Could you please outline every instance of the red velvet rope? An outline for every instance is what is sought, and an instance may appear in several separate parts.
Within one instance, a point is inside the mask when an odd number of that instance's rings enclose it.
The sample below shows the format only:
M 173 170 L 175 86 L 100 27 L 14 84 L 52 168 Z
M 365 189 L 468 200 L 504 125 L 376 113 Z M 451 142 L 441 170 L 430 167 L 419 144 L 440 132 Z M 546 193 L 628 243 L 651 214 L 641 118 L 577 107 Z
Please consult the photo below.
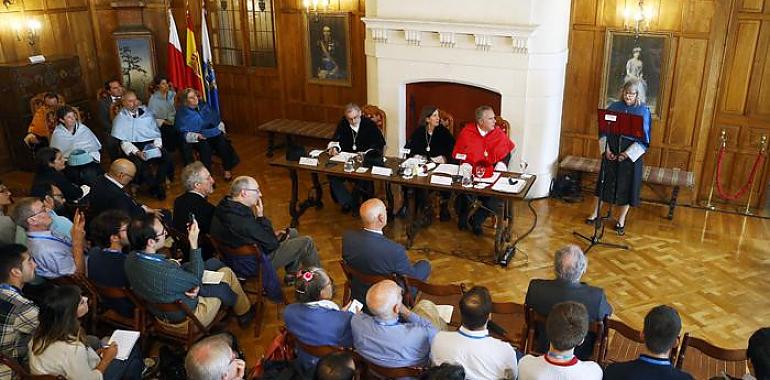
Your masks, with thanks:
M 718 195 L 722 198 L 728 200 L 736 200 L 743 196 L 750 188 L 753 182 L 760 163 L 765 153 L 761 151 L 758 153 L 749 176 L 747 183 L 742 186 L 735 194 L 727 194 L 722 187 L 721 183 L 722 163 L 726 148 L 721 146 L 717 161 L 717 175 L 716 182 Z

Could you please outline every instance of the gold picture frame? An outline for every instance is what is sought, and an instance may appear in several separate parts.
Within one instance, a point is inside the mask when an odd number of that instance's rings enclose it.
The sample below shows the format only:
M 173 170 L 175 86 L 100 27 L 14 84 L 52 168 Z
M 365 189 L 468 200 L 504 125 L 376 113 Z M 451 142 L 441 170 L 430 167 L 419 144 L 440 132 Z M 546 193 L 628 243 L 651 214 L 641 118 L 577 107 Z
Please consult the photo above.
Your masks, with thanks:
M 654 118 L 660 118 L 663 111 L 662 107 L 665 87 L 668 77 L 671 41 L 672 37 L 671 33 L 660 32 L 635 34 L 631 31 L 607 30 L 606 36 L 599 107 L 606 108 L 612 103 L 619 100 L 619 92 L 625 82 L 632 78 L 639 78 L 645 86 L 646 102 Z
M 304 21 L 305 37 L 306 75 L 308 83 L 342 86 L 351 86 L 351 59 L 350 32 L 350 16 L 348 12 L 310 12 L 305 14 Z
M 148 86 L 153 80 L 157 72 L 155 47 L 154 46 L 154 39 L 150 30 L 142 29 L 119 29 L 111 34 L 115 42 L 116 54 L 120 75 L 124 86 L 128 89 L 135 91 L 139 99 L 147 100 L 149 96 L 147 92 Z

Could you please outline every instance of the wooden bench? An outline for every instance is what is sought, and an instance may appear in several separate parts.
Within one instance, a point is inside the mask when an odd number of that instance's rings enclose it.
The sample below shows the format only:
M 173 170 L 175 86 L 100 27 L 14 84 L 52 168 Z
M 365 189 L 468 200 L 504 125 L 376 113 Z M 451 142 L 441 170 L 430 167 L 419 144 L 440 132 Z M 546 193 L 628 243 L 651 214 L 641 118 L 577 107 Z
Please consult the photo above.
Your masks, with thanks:
M 285 134 L 287 146 L 291 141 L 291 137 L 295 136 L 329 140 L 333 137 L 336 128 L 336 124 L 332 123 L 317 122 L 285 119 L 275 119 L 258 126 L 256 130 L 268 133 L 268 145 L 267 156 L 272 157 L 276 148 L 278 147 L 275 143 L 275 134 Z
M 693 172 L 685 171 L 675 168 L 664 168 L 648 166 L 644 166 L 643 170 L 642 179 L 643 183 L 650 185 L 659 185 L 673 187 L 672 194 L 668 201 L 669 209 L 667 217 L 669 220 L 673 220 L 674 210 L 677 204 L 677 199 L 681 185 L 694 189 L 694 176 Z M 574 156 L 566 156 L 559 164 L 560 170 L 566 170 L 585 173 L 598 174 L 601 166 L 601 160 L 597 158 L 590 158 Z

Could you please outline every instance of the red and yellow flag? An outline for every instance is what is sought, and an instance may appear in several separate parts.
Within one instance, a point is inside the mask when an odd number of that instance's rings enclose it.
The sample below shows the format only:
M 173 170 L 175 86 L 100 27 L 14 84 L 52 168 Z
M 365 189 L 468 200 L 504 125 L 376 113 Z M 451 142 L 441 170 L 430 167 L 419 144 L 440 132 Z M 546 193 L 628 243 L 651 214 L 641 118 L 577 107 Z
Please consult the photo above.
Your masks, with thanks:
M 188 82 L 191 87 L 199 91 L 205 101 L 205 95 L 203 83 L 203 78 L 201 70 L 201 66 L 200 57 L 196 45 L 192 22 L 188 9 L 186 12 L 186 33 L 187 37 L 186 52 L 186 59 Z

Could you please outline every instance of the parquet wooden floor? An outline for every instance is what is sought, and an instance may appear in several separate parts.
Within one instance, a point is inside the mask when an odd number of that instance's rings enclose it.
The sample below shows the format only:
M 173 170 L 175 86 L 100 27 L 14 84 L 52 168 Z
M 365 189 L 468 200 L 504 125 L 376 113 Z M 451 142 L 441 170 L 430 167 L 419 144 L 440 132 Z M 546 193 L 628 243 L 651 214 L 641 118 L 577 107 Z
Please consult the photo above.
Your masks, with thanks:
M 770 220 L 711 212 L 685 207 L 677 207 L 675 221 L 664 220 L 665 208 L 659 205 L 644 204 L 630 213 L 625 237 L 620 238 L 611 230 L 607 230 L 606 241 L 627 243 L 633 248 L 629 251 L 597 247 L 589 253 L 589 265 L 584 281 L 604 288 L 615 311 L 615 316 L 636 328 L 641 328 L 645 313 L 656 304 L 674 305 L 681 314 L 685 330 L 719 345 L 732 348 L 745 347 L 749 335 L 760 326 L 770 326 Z M 486 258 L 492 250 L 491 229 L 483 239 L 457 230 L 454 222 L 436 222 L 417 236 L 409 257 L 416 259 L 429 258 L 434 266 L 430 281 L 435 283 L 461 282 L 488 286 L 495 301 L 523 302 L 528 283 L 532 278 L 552 278 L 552 254 L 559 246 L 579 242 L 572 235 L 573 230 L 590 233 L 592 228 L 584 224 L 582 219 L 589 213 L 590 203 L 569 204 L 556 200 L 544 199 L 531 202 L 538 215 L 537 228 L 518 245 L 519 251 L 509 268 L 485 264 L 469 258 Z M 270 168 L 265 157 L 266 137 L 238 136 L 233 139 L 243 161 L 234 174 L 255 176 L 262 187 L 267 214 L 277 228 L 289 223 L 290 180 L 285 169 Z M 329 197 L 326 186 L 323 210 L 310 209 L 301 219 L 300 232 L 314 238 L 325 266 L 337 282 L 337 300 L 341 299 L 343 275 L 337 263 L 341 255 L 341 235 L 344 230 L 358 227 L 358 221 L 349 215 L 342 215 Z M 241 330 L 233 321 L 229 327 L 241 338 L 252 365 L 255 357 L 272 338 L 281 322 L 277 317 L 277 306 L 270 304 L 265 315 L 265 327 L 259 340 L 254 338 L 252 329 Z M 516 232 L 524 233 L 534 220 L 525 202 L 516 206 Z M 31 173 L 14 172 L 3 175 L 4 181 L 12 188 L 27 188 L 31 180 Z M 143 199 L 149 206 L 170 208 L 182 188 L 177 180 L 165 202 Z M 225 193 L 228 185 L 217 173 L 217 191 L 210 199 L 217 203 Z M 309 176 L 301 175 L 301 195 L 309 189 Z M 395 221 L 396 232 L 402 230 L 400 222 Z M 289 299 L 294 299 L 290 289 L 285 288 Z

